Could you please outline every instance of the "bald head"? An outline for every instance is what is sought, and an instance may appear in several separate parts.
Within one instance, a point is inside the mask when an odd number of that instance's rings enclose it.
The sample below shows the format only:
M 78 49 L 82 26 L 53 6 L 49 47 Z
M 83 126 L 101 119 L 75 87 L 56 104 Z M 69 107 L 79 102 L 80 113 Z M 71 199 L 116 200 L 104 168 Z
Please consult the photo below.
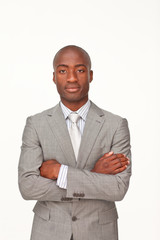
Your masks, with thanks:
M 89 54 L 83 49 L 77 46 L 73 45 L 69 45 L 67 46 L 66 46 L 60 49 L 56 54 L 53 61 L 53 67 L 55 70 L 57 63 L 58 63 L 60 58 L 66 54 L 70 55 L 71 58 L 72 56 L 72 55 L 76 53 L 78 55 L 82 56 L 87 64 L 90 70 L 91 68 L 91 60 Z

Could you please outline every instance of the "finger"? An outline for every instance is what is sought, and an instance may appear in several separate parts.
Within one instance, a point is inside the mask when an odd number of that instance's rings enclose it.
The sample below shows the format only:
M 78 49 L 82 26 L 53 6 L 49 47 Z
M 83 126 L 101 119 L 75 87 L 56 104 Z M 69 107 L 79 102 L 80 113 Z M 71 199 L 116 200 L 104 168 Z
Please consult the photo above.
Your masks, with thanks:
M 114 164 L 112 165 L 119 163 L 125 163 L 122 165 L 126 165 L 125 164 L 127 165 L 130 164 L 130 161 L 126 158 L 117 158 L 119 159 L 112 160 L 111 164 Z
M 126 165 L 128 165 L 128 160 L 124 161 L 121 161 L 120 159 L 116 159 L 112 161 L 111 160 L 110 165 L 116 166 L 114 165 L 122 166 L 123 163 L 123 166 Z
M 125 156 L 122 154 L 113 154 L 110 156 L 106 157 L 106 155 L 105 155 L 101 158 L 104 159 L 109 162 L 114 160 L 117 159 L 122 158 Z
M 126 157 L 122 154 L 116 154 L 112 156 L 111 155 L 110 159 L 107 159 L 110 161 L 117 160 L 117 163 L 119 161 L 123 162 L 127 161 L 125 162 L 129 162 L 129 158 Z
M 118 172 L 118 169 L 123 168 L 125 166 L 127 166 L 127 163 L 123 162 L 119 162 L 113 165 L 109 165 L 109 163 L 105 163 L 104 166 L 104 170 L 105 168 L 108 172 L 109 171 L 110 174 L 114 174 L 112 173 L 117 170 Z
M 104 156 L 104 158 L 112 156 L 114 154 L 112 150 L 111 152 L 106 153 L 101 157 L 103 158 Z
M 117 158 L 122 158 L 122 157 L 127 159 L 130 160 L 125 154 L 119 153 L 117 154 L 115 154 Z
M 114 165 L 115 169 L 117 169 L 122 167 L 125 166 L 129 165 L 124 162 L 120 162 Z
M 99 160 L 102 160 L 111 156 L 115 153 L 111 152 L 107 152 L 109 153 L 105 153 Z
M 129 158 L 125 157 L 122 157 L 120 158 L 121 162 L 128 161 L 129 163 Z
M 118 168 L 111 173 L 112 174 L 114 175 L 122 172 L 125 170 L 126 170 L 127 166 L 126 164 L 125 166 Z

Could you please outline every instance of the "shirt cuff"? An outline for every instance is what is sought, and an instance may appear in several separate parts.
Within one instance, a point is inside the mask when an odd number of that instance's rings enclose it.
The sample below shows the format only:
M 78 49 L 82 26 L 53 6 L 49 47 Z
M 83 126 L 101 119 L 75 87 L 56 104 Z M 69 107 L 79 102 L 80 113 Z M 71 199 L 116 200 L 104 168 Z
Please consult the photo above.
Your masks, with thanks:
M 58 176 L 56 185 L 60 187 L 61 188 L 67 189 L 67 180 L 68 166 L 64 165 L 61 165 Z

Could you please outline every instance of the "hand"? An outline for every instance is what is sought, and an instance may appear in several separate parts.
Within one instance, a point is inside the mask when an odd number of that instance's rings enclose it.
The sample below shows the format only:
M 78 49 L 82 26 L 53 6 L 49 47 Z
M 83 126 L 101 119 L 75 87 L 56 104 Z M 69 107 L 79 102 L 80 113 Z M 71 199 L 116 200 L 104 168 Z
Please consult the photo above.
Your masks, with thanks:
M 92 172 L 100 173 L 105 174 L 113 174 L 113 175 L 121 172 L 125 170 L 130 162 L 129 163 L 129 159 L 123 154 L 114 154 L 113 152 L 109 152 L 109 153 L 104 154 L 96 163 L 94 167 L 91 171 Z
M 56 180 L 58 177 L 59 172 L 61 165 L 62 164 L 59 164 L 56 160 L 52 159 L 53 160 L 48 160 L 42 163 L 41 167 L 40 168 L 40 174 L 41 176 L 49 179 Z

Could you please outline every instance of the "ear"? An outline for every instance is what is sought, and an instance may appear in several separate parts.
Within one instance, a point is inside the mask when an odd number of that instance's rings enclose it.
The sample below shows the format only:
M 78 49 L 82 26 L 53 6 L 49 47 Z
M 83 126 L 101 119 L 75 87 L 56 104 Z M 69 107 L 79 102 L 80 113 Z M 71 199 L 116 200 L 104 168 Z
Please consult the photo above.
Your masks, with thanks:
M 90 70 L 90 82 L 92 82 L 93 78 L 93 72 L 94 71 Z
M 53 72 L 53 81 L 56 85 L 55 75 L 55 72 Z

